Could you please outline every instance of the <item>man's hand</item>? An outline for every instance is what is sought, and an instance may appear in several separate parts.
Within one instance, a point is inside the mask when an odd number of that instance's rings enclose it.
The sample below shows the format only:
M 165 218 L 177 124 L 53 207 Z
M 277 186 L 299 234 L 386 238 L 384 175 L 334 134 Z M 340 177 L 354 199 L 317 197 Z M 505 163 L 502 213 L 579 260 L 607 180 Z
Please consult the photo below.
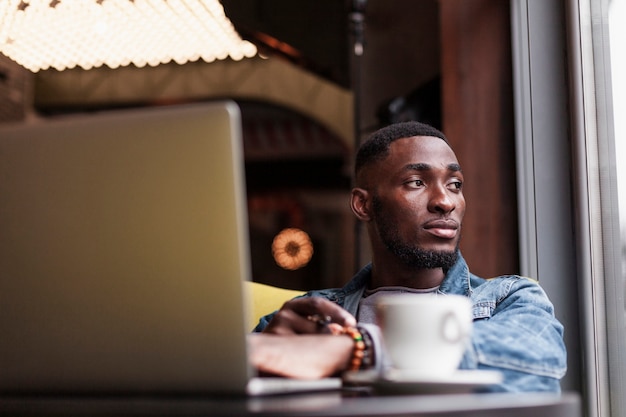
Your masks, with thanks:
M 306 297 L 290 300 L 284 304 L 264 330 L 263 333 L 270 333 L 280 335 L 307 334 L 330 333 L 328 325 L 345 327 L 350 326 L 356 326 L 356 319 L 348 312 L 334 303 L 323 298 L 317 297 Z
M 260 373 L 302 379 L 313 379 L 331 376 L 345 370 L 352 354 L 353 342 L 351 338 L 346 336 L 316 335 L 294 335 L 280 336 L 269 334 L 257 334 L 248 335 L 249 352 L 250 362 Z

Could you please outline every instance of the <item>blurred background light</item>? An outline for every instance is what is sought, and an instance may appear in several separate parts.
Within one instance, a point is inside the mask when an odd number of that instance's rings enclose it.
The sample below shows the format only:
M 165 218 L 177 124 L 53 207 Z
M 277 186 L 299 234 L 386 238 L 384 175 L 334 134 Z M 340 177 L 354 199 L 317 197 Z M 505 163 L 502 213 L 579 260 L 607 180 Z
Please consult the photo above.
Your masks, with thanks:
M 218 0 L 1 0 L 0 5 L 0 52 L 19 64 L 34 72 L 53 68 L 60 71 L 69 68 L 80 67 L 87 70 L 105 65 L 112 68 L 133 64 L 139 67 L 160 65 L 173 61 L 181 65 L 201 59 L 208 63 L 229 58 L 235 60 L 253 57 L 258 53 L 255 45 L 241 38 Z

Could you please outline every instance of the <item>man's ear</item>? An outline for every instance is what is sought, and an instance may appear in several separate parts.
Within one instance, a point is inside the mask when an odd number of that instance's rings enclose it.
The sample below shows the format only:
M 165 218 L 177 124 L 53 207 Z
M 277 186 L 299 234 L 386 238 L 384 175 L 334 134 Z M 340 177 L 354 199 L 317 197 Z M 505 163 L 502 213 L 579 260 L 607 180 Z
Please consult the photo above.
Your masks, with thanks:
M 371 220 L 370 211 L 371 202 L 370 199 L 370 195 L 368 191 L 364 189 L 360 188 L 353 188 L 351 195 L 351 200 L 350 202 L 351 208 L 356 217 L 361 221 L 367 222 Z

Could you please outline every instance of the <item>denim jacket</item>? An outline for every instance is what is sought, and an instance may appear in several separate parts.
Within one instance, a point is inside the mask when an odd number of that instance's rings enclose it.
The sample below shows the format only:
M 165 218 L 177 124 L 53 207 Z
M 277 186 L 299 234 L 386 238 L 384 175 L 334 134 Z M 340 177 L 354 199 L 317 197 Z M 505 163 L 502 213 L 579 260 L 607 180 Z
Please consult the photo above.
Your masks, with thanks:
M 460 253 L 456 264 L 448 270 L 438 292 L 442 294 L 456 294 L 468 296 L 473 304 L 473 328 L 471 341 L 458 368 L 470 369 L 499 370 L 504 376 L 502 383 L 489 387 L 487 391 L 526 392 L 560 392 L 560 380 L 566 373 L 566 351 L 563 339 L 563 326 L 555 317 L 553 307 L 543 289 L 535 282 L 527 278 L 511 275 L 488 279 L 484 279 L 470 273 L 467 265 Z M 372 267 L 370 263 L 360 271 L 342 288 L 309 291 L 305 296 L 319 296 L 335 302 L 356 317 L 359 303 L 370 279 Z M 262 331 L 272 318 L 273 313 L 262 318 L 254 331 Z

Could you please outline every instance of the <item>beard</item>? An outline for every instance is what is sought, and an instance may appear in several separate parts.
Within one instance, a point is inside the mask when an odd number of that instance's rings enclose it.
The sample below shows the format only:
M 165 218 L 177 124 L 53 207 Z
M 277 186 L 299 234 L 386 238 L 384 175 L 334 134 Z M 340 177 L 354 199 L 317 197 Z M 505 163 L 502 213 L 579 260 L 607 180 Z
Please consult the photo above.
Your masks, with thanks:
M 390 216 L 385 215 L 385 209 L 381 201 L 377 196 L 373 196 L 372 204 L 374 221 L 377 224 L 379 236 L 385 247 L 403 263 L 408 266 L 418 269 L 431 269 L 440 268 L 447 270 L 455 264 L 458 258 L 458 251 L 460 239 L 458 239 L 454 250 L 450 251 L 444 251 L 428 250 L 421 248 L 416 244 L 411 244 L 403 240 L 400 235 L 397 223 L 390 220 Z

